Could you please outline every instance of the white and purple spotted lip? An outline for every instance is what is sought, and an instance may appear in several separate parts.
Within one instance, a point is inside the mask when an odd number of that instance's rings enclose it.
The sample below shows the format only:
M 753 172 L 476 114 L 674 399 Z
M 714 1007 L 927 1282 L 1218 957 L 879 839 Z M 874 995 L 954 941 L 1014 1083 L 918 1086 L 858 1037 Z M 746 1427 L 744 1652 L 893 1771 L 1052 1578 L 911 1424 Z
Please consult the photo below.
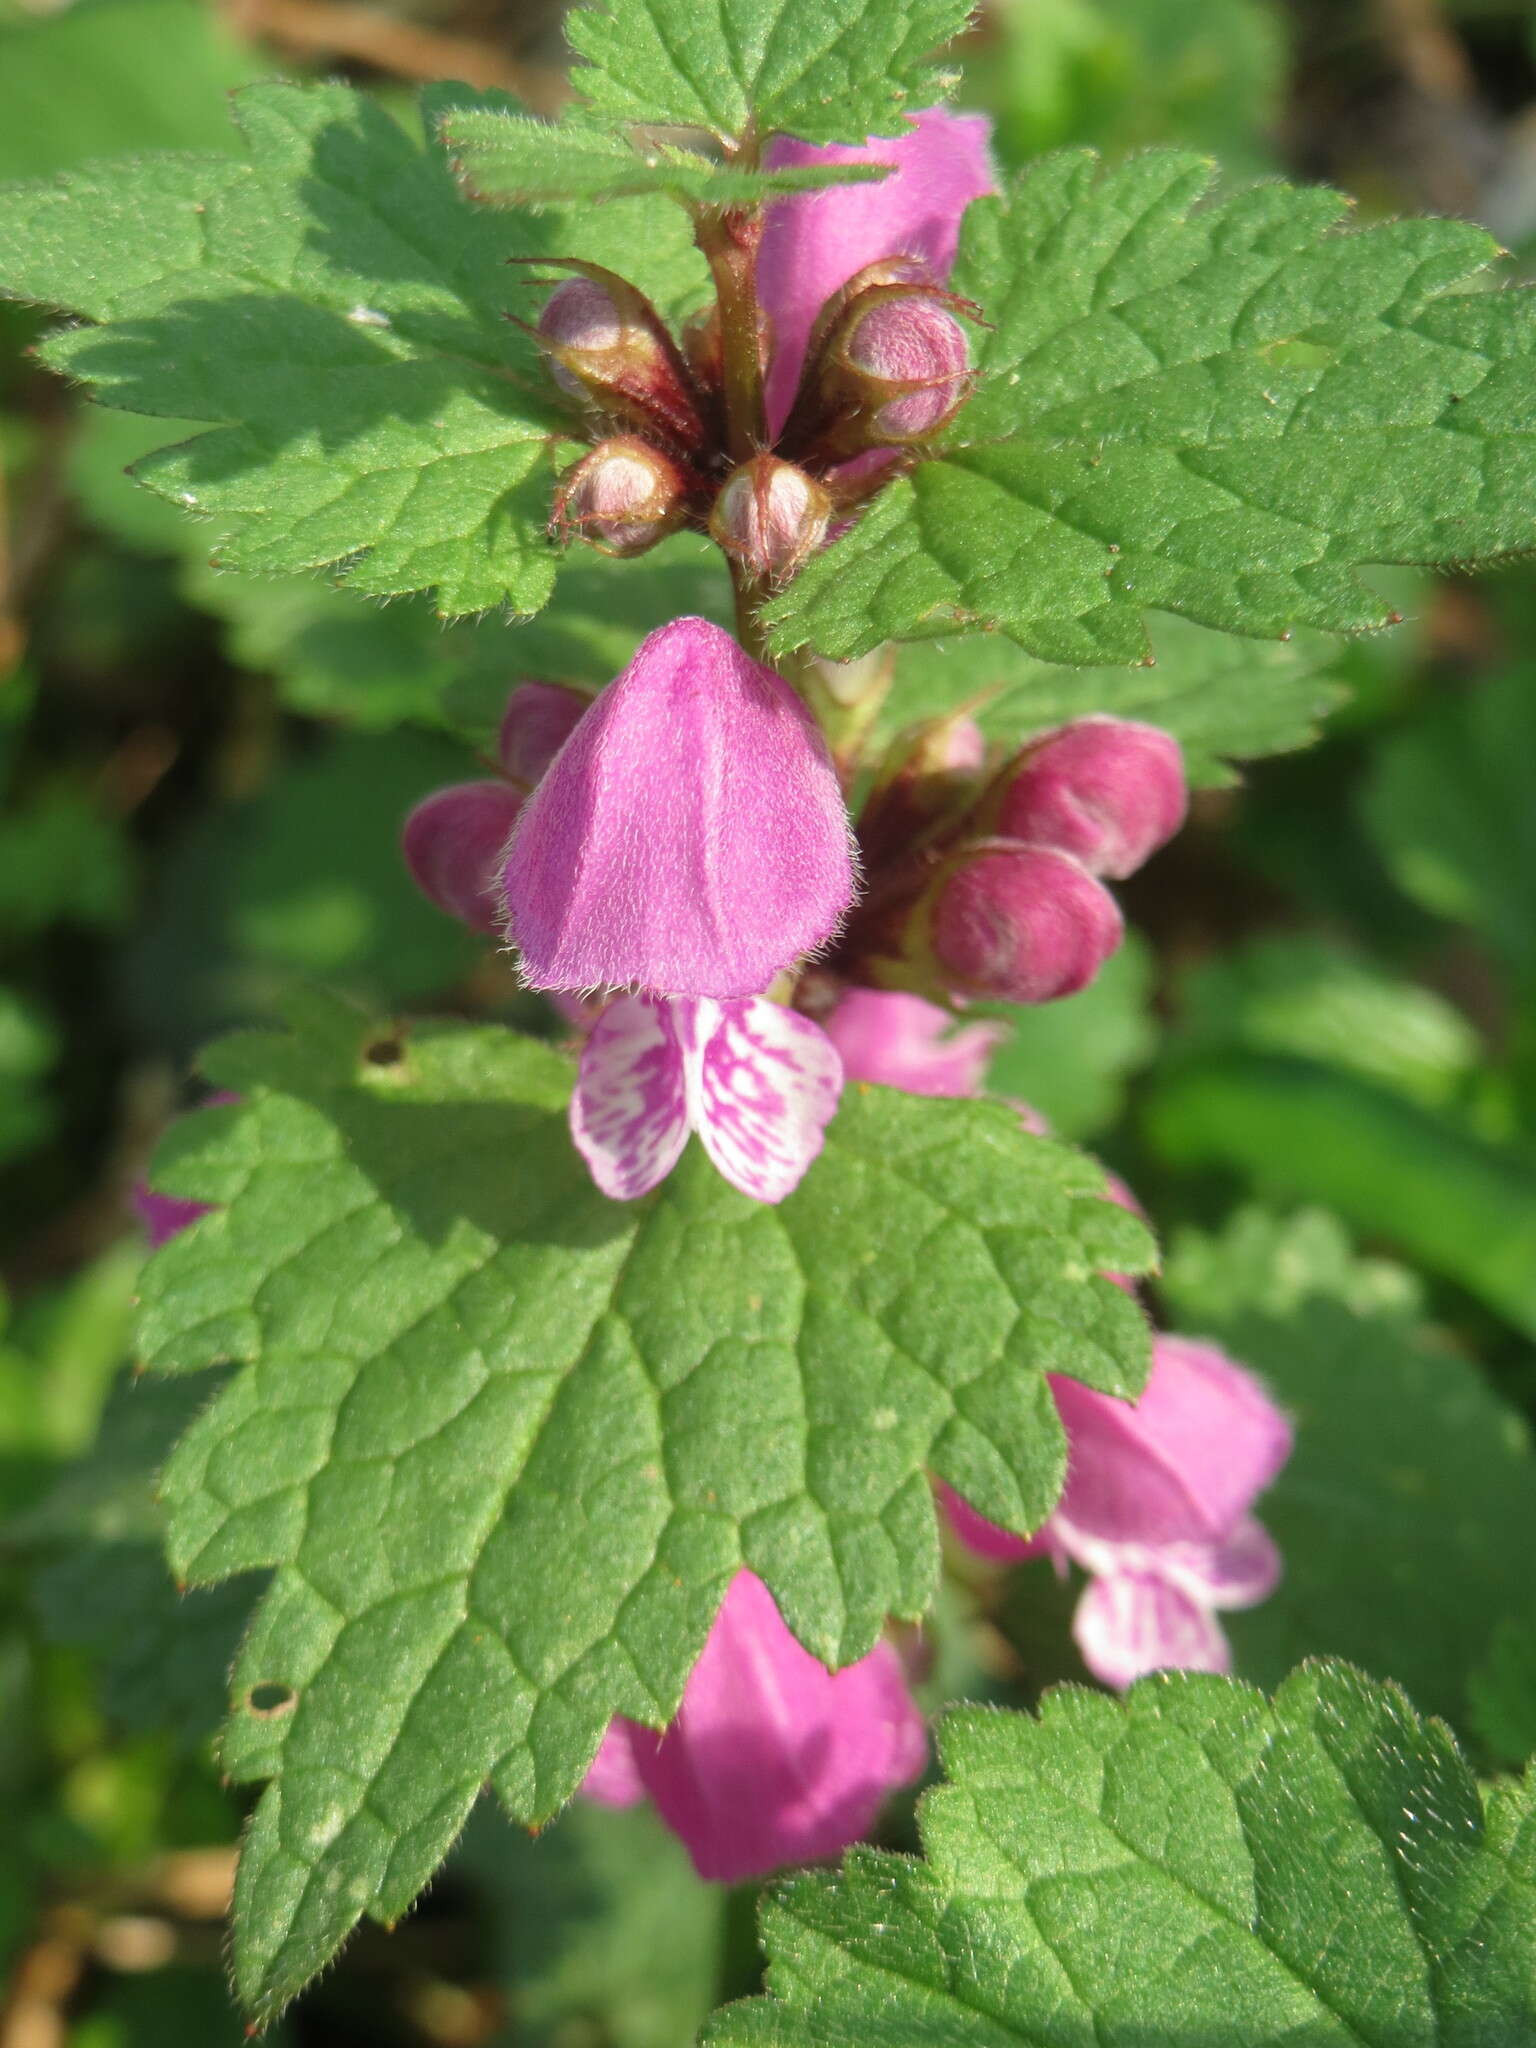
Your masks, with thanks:
M 600 1190 L 615 1200 L 632 1200 L 656 1187 L 675 1166 L 694 1130 L 714 1164 L 730 1183 L 755 1200 L 775 1204 L 791 1193 L 821 1149 L 824 1129 L 837 1107 L 843 1080 L 841 1057 L 827 1036 L 810 1020 L 762 997 L 722 1000 L 624 994 L 610 1003 L 586 1043 L 570 1111 L 572 1135 Z

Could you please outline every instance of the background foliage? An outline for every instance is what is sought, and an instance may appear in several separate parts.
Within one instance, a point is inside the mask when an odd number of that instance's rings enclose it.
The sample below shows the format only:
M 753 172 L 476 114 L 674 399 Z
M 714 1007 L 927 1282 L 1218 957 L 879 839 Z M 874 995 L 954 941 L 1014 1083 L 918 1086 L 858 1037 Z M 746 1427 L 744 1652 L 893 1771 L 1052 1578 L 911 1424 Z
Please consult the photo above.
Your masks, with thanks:
M 240 2039 L 221 1976 L 219 1927 L 249 1793 L 220 1785 L 210 1754 L 234 1646 L 277 1553 L 247 1542 L 237 1580 L 179 1596 L 164 1574 L 152 1474 L 218 1390 L 202 1375 L 129 1391 L 119 1374 L 140 1261 L 125 1199 L 203 1041 L 230 1026 L 266 1031 L 315 982 L 364 1007 L 546 1029 L 505 970 L 415 896 L 394 853 L 398 818 L 416 795 L 461 773 L 519 673 L 603 681 L 658 617 L 724 607 L 708 552 L 683 539 L 632 565 L 572 566 L 562 609 L 519 630 L 471 619 L 443 628 L 422 598 L 366 595 L 417 586 L 422 565 L 367 556 L 343 584 L 293 573 L 331 558 L 313 530 L 236 577 L 209 560 L 206 533 L 122 472 L 178 431 L 86 404 L 37 360 L 41 317 L 0 302 L 0 1271 L 0 1972 L 0 2038 L 95 2048 Z M 1536 572 L 1518 565 L 1482 581 L 1372 572 L 1375 610 L 1405 615 L 1390 634 L 1261 646 L 1154 618 L 1158 669 L 1103 671 L 1101 705 L 1174 724 L 1204 788 L 1190 830 L 1125 892 L 1135 941 L 1086 996 L 1017 1017 L 996 1078 L 1128 1175 L 1171 1245 L 1160 1305 L 1176 1326 L 1217 1336 L 1264 1374 L 1300 1422 L 1299 1449 L 1266 1509 L 1289 1566 L 1275 1600 L 1232 1623 L 1240 1676 L 1270 1690 L 1301 1657 L 1343 1657 L 1447 1720 L 1485 1779 L 1517 1767 L 1536 1745 L 1536 1627 L 1527 1566 L 1536 1532 L 1536 969 L 1531 798 Z M 1525 259 L 1536 250 L 1536 33 L 1517 0 L 1396 8 L 1346 0 L 997 0 L 961 47 L 963 101 L 992 111 L 1010 163 L 1063 144 L 1212 151 L 1235 179 L 1280 169 L 1341 182 L 1368 221 L 1421 207 L 1479 222 Z M 438 1885 L 391 1939 L 368 1929 L 269 2037 L 290 2042 L 682 2048 L 715 2005 L 759 1988 L 752 1899 L 702 1887 L 652 1816 L 574 1809 L 535 1842 L 481 1806 Z M 0 180 L 70 173 L 106 155 L 193 148 L 230 176 L 226 90 L 261 78 L 340 75 L 375 101 L 370 148 L 400 151 L 416 83 L 455 76 L 548 110 L 561 96 L 558 9 L 475 0 L 340 9 L 323 0 L 82 0 L 59 12 L 0 0 Z M 986 1585 L 960 1566 L 933 1619 L 931 1696 L 1027 1704 L 1075 1666 L 1061 1591 L 1038 1565 Z M 345 337 L 371 375 L 431 379 L 424 341 L 446 319 L 504 351 L 506 220 L 487 214 L 483 252 L 453 278 L 406 280 L 387 364 L 366 324 Z M 684 242 L 637 245 L 631 201 L 581 210 L 580 252 L 629 270 L 673 311 L 697 303 L 701 277 Z M 474 608 L 485 420 L 464 414 L 435 570 Z M 977 654 L 996 732 L 1058 717 L 1061 672 L 1005 640 Z M 948 1883 L 951 1818 L 978 1772 L 1028 1777 L 961 1721 L 948 1738 L 955 1788 L 930 1822 L 931 1887 Z M 1235 668 L 1262 693 L 1271 758 L 1234 777 L 1222 721 Z M 957 10 L 909 6 L 882 90 L 917 91 L 922 54 Z M 892 715 L 915 718 L 947 688 L 948 641 L 905 658 Z M 1097 1702 L 1028 1742 L 1146 1743 Z M 542 562 L 510 525 L 489 542 L 502 587 L 534 590 Z M 775 1907 L 776 1943 L 842 1910 L 818 1880 Z M 1296 1772 L 1315 1773 L 1310 1696 L 1295 1682 L 1272 1711 L 1295 1727 Z M 749 2006 L 718 2038 L 796 2041 L 794 2013 Z M 691 81 L 658 62 L 641 78 L 651 112 L 675 118 Z M 1403 1710 L 1376 1693 L 1333 1704 L 1360 1741 Z M 1425 1768 L 1453 1802 L 1477 1798 L 1420 1730 Z M 187 1562 L 196 1482 L 171 1488 Z M 192 414 L 215 393 L 161 390 L 158 409 Z M 877 111 L 855 99 L 827 118 L 852 134 Z M 227 1387 L 199 1429 L 204 1445 L 239 1394 Z M 543 215 L 543 247 L 579 228 Z M 793 107 L 792 65 L 766 83 Z M 88 335 L 54 347 L 82 368 Z M 899 1812 L 887 1846 L 917 1845 Z

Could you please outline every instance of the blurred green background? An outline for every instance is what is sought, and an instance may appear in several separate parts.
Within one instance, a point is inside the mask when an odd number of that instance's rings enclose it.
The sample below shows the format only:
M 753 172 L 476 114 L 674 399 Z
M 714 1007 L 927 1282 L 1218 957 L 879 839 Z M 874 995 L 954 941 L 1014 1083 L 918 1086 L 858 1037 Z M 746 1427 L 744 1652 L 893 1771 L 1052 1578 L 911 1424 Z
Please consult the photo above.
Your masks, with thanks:
M 166 1442 L 207 1389 L 122 1383 L 139 1246 L 127 1195 L 167 1117 L 191 1098 L 195 1047 L 316 978 L 373 1004 L 536 1022 L 502 963 L 417 898 L 395 852 L 399 819 L 418 793 L 466 774 L 508 687 L 525 674 L 603 680 L 660 612 L 719 603 L 708 563 L 686 542 L 635 574 L 602 563 L 601 624 L 440 624 L 415 601 L 375 607 L 316 582 L 237 582 L 210 565 L 207 531 L 127 482 L 123 469 L 167 428 L 92 409 L 29 360 L 38 316 L 0 303 L 0 1796 L 0 2048 L 235 2042 L 219 1930 L 242 1810 L 211 1761 L 224 1669 L 252 1588 L 178 1597 L 160 1566 L 151 1479 Z M 1306 706 L 1334 705 L 1322 742 L 1201 793 L 1190 829 L 1125 891 L 1134 936 L 1089 994 L 1016 1020 L 995 1081 L 1104 1154 L 1138 1189 L 1171 1251 L 1158 1308 L 1175 1326 L 1220 1337 L 1267 1376 L 1299 1420 L 1299 1450 L 1264 1511 L 1288 1557 L 1282 1592 L 1233 1626 L 1241 1673 L 1267 1685 L 1308 1653 L 1348 1655 L 1447 1717 L 1488 1774 L 1536 1750 L 1536 1473 L 1528 1437 L 1536 1390 L 1536 570 L 1516 565 L 1482 581 L 1393 577 L 1400 629 L 1319 657 Z M 963 101 L 991 111 L 1007 162 L 1081 140 L 1115 153 L 1169 139 L 1211 151 L 1234 179 L 1283 173 L 1343 183 L 1367 214 L 1431 208 L 1484 220 L 1524 264 L 1536 253 L 1536 4 L 1512 0 L 994 0 L 966 46 Z M 756 1982 L 751 1899 L 704 1888 L 650 1815 L 576 1809 L 535 1844 L 483 1810 L 443 1879 L 393 1938 L 368 1929 L 274 2037 L 293 2043 L 682 2048 L 711 2004 Z M 507 86 L 547 112 L 562 96 L 559 5 L 435 0 L 401 8 L 314 0 L 0 0 L 0 180 L 46 174 L 120 151 L 232 148 L 224 94 L 250 78 L 337 72 L 409 119 L 413 85 L 440 76 Z M 926 1641 L 929 1695 L 1028 1700 L 1077 1667 L 1065 1628 L 1071 1596 L 1038 1566 L 998 1583 L 958 1559 Z M 1294 722 L 1266 649 L 1235 647 L 1232 672 Z

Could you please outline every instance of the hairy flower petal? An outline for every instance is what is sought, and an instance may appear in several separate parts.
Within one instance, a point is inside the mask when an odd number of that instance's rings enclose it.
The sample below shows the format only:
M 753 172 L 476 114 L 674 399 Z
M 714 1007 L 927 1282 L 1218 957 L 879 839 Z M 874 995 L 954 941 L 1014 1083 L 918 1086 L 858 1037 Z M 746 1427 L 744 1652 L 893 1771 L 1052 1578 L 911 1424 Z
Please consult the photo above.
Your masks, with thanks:
M 774 347 L 767 384 L 771 431 L 780 430 L 792 404 L 810 333 L 823 304 L 855 274 L 883 257 L 904 254 L 921 257 L 937 282 L 946 279 L 954 263 L 962 213 L 971 200 L 996 190 L 988 118 L 931 107 L 916 114 L 909 130 L 894 138 L 871 138 L 863 145 L 811 145 L 785 137 L 774 141 L 766 157 L 770 168 L 828 163 L 887 163 L 897 166 L 891 177 L 875 184 L 832 187 L 779 201 L 769 209 L 758 266 L 759 299 L 772 324 Z
M 504 894 L 526 981 L 540 989 L 638 988 L 671 995 L 728 998 L 756 995 L 781 970 L 831 937 L 853 898 L 855 883 L 850 832 L 837 776 L 817 728 L 787 683 L 747 655 L 727 632 L 700 618 L 684 618 L 649 635 L 626 670 L 584 714 L 521 812 L 504 864 Z

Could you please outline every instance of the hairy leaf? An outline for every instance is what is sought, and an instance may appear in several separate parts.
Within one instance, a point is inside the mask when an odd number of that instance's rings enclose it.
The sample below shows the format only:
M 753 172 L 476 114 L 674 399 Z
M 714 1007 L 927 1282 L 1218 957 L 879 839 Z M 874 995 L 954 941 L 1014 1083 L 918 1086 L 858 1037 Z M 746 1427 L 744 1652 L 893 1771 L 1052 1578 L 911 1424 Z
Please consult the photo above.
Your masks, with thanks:
M 439 125 L 439 136 L 454 155 L 465 187 L 478 200 L 526 204 L 569 198 L 602 200 L 655 192 L 682 200 L 722 206 L 757 205 L 774 195 L 840 184 L 876 181 L 890 173 L 875 165 L 815 165 L 760 172 L 738 169 L 688 151 L 657 144 L 637 149 L 609 130 L 569 120 L 556 125 L 501 110 L 481 109 L 448 114 Z
M 1001 629 L 1044 659 L 1077 663 L 1142 660 L 1149 608 L 1255 636 L 1276 637 L 1301 624 L 1345 633 L 1383 625 L 1392 614 L 1356 574 L 1368 563 L 1473 563 L 1536 546 L 1536 444 L 1528 399 L 1536 299 L 1528 290 L 1476 290 L 1497 247 L 1480 228 L 1436 219 L 1339 231 L 1347 203 L 1339 194 L 1267 184 L 1209 204 L 1210 163 L 1178 152 L 1157 150 L 1106 171 L 1088 151 L 1052 156 L 1022 178 L 1006 200 L 980 200 L 968 210 L 955 282 L 992 323 L 980 347 L 979 384 L 940 454 L 886 493 L 846 538 L 810 563 L 770 613 L 778 643 L 846 659 L 883 640 Z
M 970 13 L 968 0 L 714 0 L 705 8 L 689 0 L 607 0 L 603 7 L 573 11 L 567 23 L 571 44 L 586 62 L 574 81 L 595 114 L 609 121 L 702 129 L 725 141 L 783 131 L 816 142 L 862 143 L 869 134 L 899 132 L 901 115 L 937 99 L 953 80 L 930 67 L 930 54 L 963 30 Z
M 1277 2042 L 1520 2046 L 1536 2005 L 1536 1821 L 1525 1786 L 1502 1788 L 1484 1808 L 1473 1776 L 1444 1727 L 1419 1718 L 1396 1688 L 1374 1686 L 1346 1666 L 1325 1664 L 1296 1672 L 1268 1704 L 1259 1693 L 1223 1680 L 1182 1676 L 1142 1682 L 1122 1703 L 1070 1687 L 1047 1696 L 1040 1718 L 974 1709 L 951 1713 L 940 1732 L 947 1784 L 927 1797 L 921 1817 L 926 1862 L 856 1851 L 840 1873 L 794 1878 L 774 1889 L 763 1918 L 773 1996 L 728 2009 L 704 2036 L 709 2048 L 828 2048 L 845 2043 L 943 2043 L 945 2048 L 1122 2041 L 1158 2048 L 1266 2048 Z
M 821 1162 L 780 1209 L 757 1206 L 724 1186 L 695 1148 L 655 1199 L 619 1206 L 596 1195 L 568 1139 L 564 1056 L 499 1030 L 434 1026 L 372 1042 L 355 1014 L 323 1005 L 302 1037 L 230 1040 L 207 1068 L 243 1105 L 199 1112 L 171 1132 L 156 1180 L 220 1207 L 158 1254 L 145 1275 L 140 1348 L 160 1371 L 238 1360 L 246 1367 L 187 1434 L 164 1475 L 173 1563 L 194 1584 L 273 1565 L 278 1576 L 241 1655 L 223 1761 L 237 1779 L 273 1778 L 248 1836 L 236 1904 L 236 1971 L 243 1999 L 261 2016 L 295 1993 L 364 1911 L 393 1920 L 431 1874 L 488 1777 L 517 1817 L 542 1820 L 571 1794 L 614 1712 L 660 1726 L 670 1717 L 730 1576 L 745 1562 L 769 1582 L 794 1632 L 830 1664 L 862 1656 L 888 1613 L 917 1614 L 930 1596 L 937 1558 L 929 1469 L 1014 1529 L 1037 1525 L 1060 1487 L 1064 1445 L 1043 1374 L 1061 1370 L 1116 1392 L 1141 1384 L 1148 1346 L 1138 1311 L 1098 1273 L 1146 1264 L 1141 1226 L 1101 1200 L 1100 1170 L 1066 1149 L 1025 1137 L 1010 1109 L 850 1089 Z
M 623 208 L 594 230 L 558 211 L 511 220 L 470 206 L 436 145 L 424 148 L 371 101 L 342 87 L 264 85 L 234 96 L 247 159 L 153 155 L 0 191 L 0 292 L 81 314 L 91 323 L 58 333 L 42 352 L 52 366 L 89 383 L 101 402 L 131 412 L 215 423 L 207 433 L 139 460 L 139 480 L 213 523 L 207 538 L 225 564 L 266 574 L 333 567 L 355 591 L 378 596 L 433 589 L 440 612 L 536 611 L 550 595 L 557 559 L 547 535 L 552 459 L 563 418 L 531 342 L 504 315 L 528 302 L 528 282 L 505 266 L 509 255 L 609 256 L 617 236 L 639 260 L 624 265 L 642 286 L 687 296 L 699 260 L 675 249 L 687 226 L 640 235 Z

